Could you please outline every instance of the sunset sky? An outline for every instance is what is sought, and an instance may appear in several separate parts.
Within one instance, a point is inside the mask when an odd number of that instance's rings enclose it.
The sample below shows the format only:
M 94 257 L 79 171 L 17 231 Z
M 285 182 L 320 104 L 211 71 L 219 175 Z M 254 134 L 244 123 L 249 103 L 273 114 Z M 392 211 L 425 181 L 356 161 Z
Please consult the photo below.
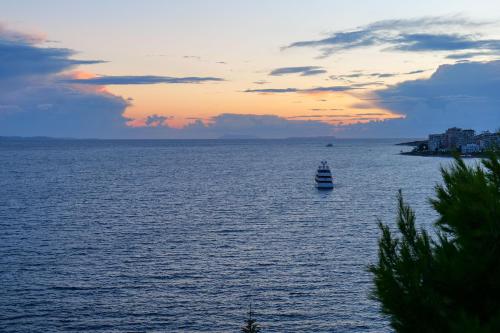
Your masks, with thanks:
M 420 1 L 411 3 L 400 1 L 283 1 L 12 1 L 4 0 L 0 5 L 0 135 L 118 138 L 216 138 L 224 136 L 271 137 L 333 135 L 348 137 L 417 137 L 454 126 L 494 131 L 500 124 L 500 1 Z

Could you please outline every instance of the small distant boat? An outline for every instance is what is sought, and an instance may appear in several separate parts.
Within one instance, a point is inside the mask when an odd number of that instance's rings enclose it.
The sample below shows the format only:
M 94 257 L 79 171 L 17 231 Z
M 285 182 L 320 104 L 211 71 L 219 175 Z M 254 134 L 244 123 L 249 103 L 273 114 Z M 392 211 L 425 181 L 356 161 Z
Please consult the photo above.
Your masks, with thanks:
M 327 147 L 333 147 L 333 145 L 334 144 L 330 143 L 325 146 Z
M 315 178 L 316 188 L 319 189 L 333 189 L 333 181 L 331 172 L 329 167 L 326 161 L 321 161 L 321 163 L 317 170 Z

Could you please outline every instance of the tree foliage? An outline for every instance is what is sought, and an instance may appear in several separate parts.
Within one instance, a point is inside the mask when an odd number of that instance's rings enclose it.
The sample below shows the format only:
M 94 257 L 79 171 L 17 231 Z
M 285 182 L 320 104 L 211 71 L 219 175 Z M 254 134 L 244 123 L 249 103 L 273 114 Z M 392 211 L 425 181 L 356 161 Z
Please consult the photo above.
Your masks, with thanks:
M 381 235 L 379 242 L 379 262 L 369 268 L 374 276 L 375 289 L 372 296 L 381 302 L 383 312 L 389 316 L 393 328 L 398 332 L 500 332 L 500 164 L 498 155 L 491 154 L 488 158 L 482 161 L 482 165 L 468 166 L 458 157 L 450 168 L 441 169 L 444 184 L 436 186 L 436 198 L 429 200 L 439 216 L 434 225 L 436 233 L 433 238 L 424 230 L 418 231 L 415 226 L 415 213 L 404 201 L 400 190 L 398 197 L 399 209 L 397 220 L 399 235 L 393 234 L 387 225 L 380 223 Z

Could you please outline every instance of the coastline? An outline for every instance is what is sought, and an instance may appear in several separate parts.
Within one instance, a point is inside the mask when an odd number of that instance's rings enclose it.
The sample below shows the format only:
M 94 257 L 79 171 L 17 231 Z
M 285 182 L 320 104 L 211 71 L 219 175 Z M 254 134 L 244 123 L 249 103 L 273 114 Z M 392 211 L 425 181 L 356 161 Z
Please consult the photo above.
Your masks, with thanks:
M 452 158 L 456 156 L 460 156 L 462 158 L 482 158 L 487 157 L 487 153 L 486 152 L 482 152 L 467 154 L 458 154 L 458 152 L 440 152 L 418 151 L 413 151 L 403 152 L 403 151 L 398 154 L 402 155 L 413 156 L 435 157 L 441 157 Z

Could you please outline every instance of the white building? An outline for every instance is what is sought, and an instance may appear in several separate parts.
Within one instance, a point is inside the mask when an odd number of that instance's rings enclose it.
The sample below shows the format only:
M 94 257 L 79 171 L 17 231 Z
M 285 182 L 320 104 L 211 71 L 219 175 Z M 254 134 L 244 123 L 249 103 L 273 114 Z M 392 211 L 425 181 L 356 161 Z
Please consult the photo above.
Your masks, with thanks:
M 461 148 L 461 152 L 464 154 L 468 154 L 480 152 L 480 146 L 477 144 L 471 143 L 467 143 L 469 144 L 462 145 Z
M 476 136 L 477 142 L 479 145 L 481 150 L 487 150 L 496 147 L 500 146 L 500 135 L 497 133 L 492 133 L 488 131 L 486 131 Z

